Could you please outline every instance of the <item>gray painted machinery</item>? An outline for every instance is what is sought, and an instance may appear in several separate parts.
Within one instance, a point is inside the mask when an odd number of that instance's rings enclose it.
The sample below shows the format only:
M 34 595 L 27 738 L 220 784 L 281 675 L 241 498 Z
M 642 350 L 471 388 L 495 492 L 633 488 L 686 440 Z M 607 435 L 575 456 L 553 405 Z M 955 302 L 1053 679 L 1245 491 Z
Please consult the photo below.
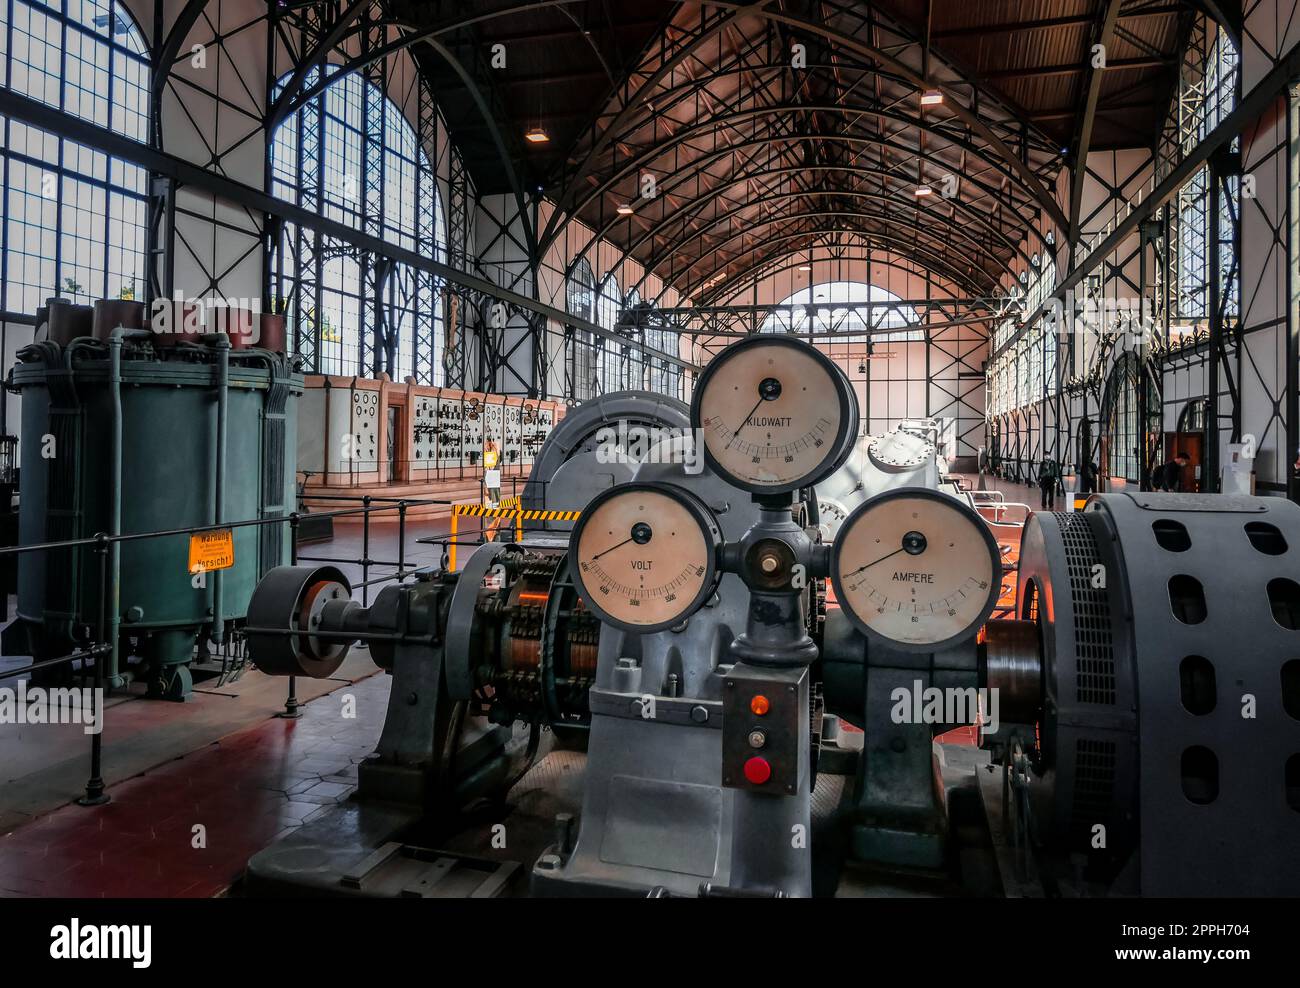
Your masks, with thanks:
M 1278 499 L 1146 494 L 1093 496 L 1082 513 L 1034 515 L 1024 529 L 1015 620 L 989 620 L 1003 578 L 999 550 L 981 517 L 948 484 L 908 485 L 880 491 L 850 510 L 830 543 L 808 519 L 809 489 L 832 478 L 852 453 L 858 426 L 853 390 L 831 361 L 789 337 L 756 337 L 724 350 L 700 377 L 690 414 L 703 457 L 687 456 L 681 409 L 648 396 L 618 396 L 617 412 L 662 431 L 655 453 L 618 471 L 571 470 L 565 489 L 584 509 L 573 531 L 477 548 L 462 572 L 429 571 L 385 589 L 368 609 L 353 600 L 337 571 L 283 566 L 265 577 L 249 609 L 253 659 L 269 673 L 327 676 L 357 640 L 393 678 L 385 730 L 351 800 L 251 859 L 248 888 L 257 894 L 480 895 L 526 889 L 537 895 L 798 896 L 913 890 L 1022 895 L 1270 894 L 1300 889 L 1300 526 L 1300 507 Z M 611 422 L 612 407 L 566 417 L 537 461 L 534 496 L 574 457 L 595 457 L 595 425 Z M 974 722 L 979 746 L 936 745 L 935 736 Z

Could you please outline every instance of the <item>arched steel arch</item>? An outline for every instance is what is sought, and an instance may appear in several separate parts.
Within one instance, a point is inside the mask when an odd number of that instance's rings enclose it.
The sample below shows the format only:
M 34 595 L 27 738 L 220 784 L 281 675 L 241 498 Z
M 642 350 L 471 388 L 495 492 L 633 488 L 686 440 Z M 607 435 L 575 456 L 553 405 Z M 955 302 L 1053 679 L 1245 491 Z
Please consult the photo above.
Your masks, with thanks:
M 767 246 L 778 245 L 797 239 L 805 239 L 835 232 L 850 232 L 877 243 L 890 245 L 886 248 L 901 254 L 899 247 L 908 247 L 926 259 L 917 258 L 919 263 L 923 263 L 933 271 L 977 295 L 982 293 L 983 288 L 972 282 L 968 276 L 956 269 L 950 267 L 951 262 L 902 238 L 884 232 L 853 228 L 837 230 L 829 227 L 823 227 L 798 231 L 766 241 Z M 837 220 L 852 221 L 864 218 L 863 213 L 840 211 L 823 211 L 802 214 L 800 219 Z M 723 262 L 709 271 L 706 277 L 695 280 L 692 284 L 699 287 L 735 261 Z M 783 220 L 774 218 L 755 224 L 751 229 L 729 238 L 728 242 L 753 231 Z M 675 288 L 681 295 L 690 295 L 692 288 Z M 634 286 L 641 288 L 647 274 Z
M 851 51 L 887 67 L 910 82 L 919 92 L 935 88 L 945 95 L 944 107 L 994 148 L 1000 157 L 1021 175 L 1026 186 L 1059 228 L 1065 228 L 1069 221 L 1050 192 L 1026 162 L 994 134 L 982 118 L 961 103 L 957 91 L 941 81 L 925 78 L 905 64 L 882 50 L 850 36 L 841 34 L 823 24 L 768 10 L 752 11 L 757 16 L 820 36 L 833 45 L 841 45 Z M 711 5 L 737 9 L 743 5 L 715 0 L 707 0 Z M 851 12 L 851 6 L 838 8 L 843 13 Z M 964 80 L 978 90 L 978 86 L 971 80 Z M 899 24 L 896 32 L 906 35 Z M 825 0 L 825 6 L 836 6 Z
M 674 257 L 687 245 L 699 240 L 724 224 L 740 219 L 752 222 L 760 218 L 742 216 L 743 211 L 753 207 L 748 205 L 737 210 L 724 214 L 696 231 L 688 239 L 677 241 L 667 252 L 656 255 L 645 262 L 646 273 L 656 273 L 663 264 Z M 785 193 L 762 200 L 766 204 L 815 197 L 836 197 L 891 204 L 895 201 L 892 197 L 882 196 L 873 193 L 847 190 Z M 929 230 L 918 223 L 904 223 L 883 213 L 861 211 L 850 214 L 864 218 L 884 220 L 889 226 L 910 231 L 918 235 L 944 243 L 942 232 Z M 817 212 L 804 212 L 773 218 L 759 224 L 765 226 L 775 223 L 797 221 L 801 216 L 817 215 Z M 983 249 L 968 233 L 957 228 L 947 226 L 946 233 L 960 237 L 977 250 Z M 675 282 L 682 273 L 688 273 L 706 257 L 701 256 L 694 259 L 686 268 L 671 277 Z M 711 248 L 711 253 L 717 253 L 734 240 L 734 236 Z M 748 229 L 738 231 L 737 236 L 751 233 L 755 227 L 751 225 Z M 978 269 L 988 274 L 987 270 L 977 265 Z
M 807 261 L 790 253 L 775 252 L 771 259 L 726 279 L 713 288 L 697 295 L 699 304 L 703 306 L 723 304 L 720 300 L 733 297 L 750 284 L 763 279 L 768 268 L 787 262 L 786 266 L 773 274 L 780 273 L 794 268 Z M 947 294 L 951 292 L 950 286 L 935 280 L 941 277 L 946 281 L 947 277 L 913 259 L 907 258 L 888 247 L 882 249 L 920 268 L 910 268 L 896 261 L 873 258 L 874 265 L 896 269 L 934 284 Z M 865 260 L 867 255 L 877 251 L 869 244 L 841 245 L 849 260 Z M 774 244 L 824 235 L 829 232 L 844 233 L 840 231 L 804 231 L 772 239 Z M 671 286 L 664 286 L 652 302 L 657 305 Z M 869 234 L 855 230 L 850 232 L 853 237 L 865 239 Z M 835 249 L 828 245 L 818 245 L 824 250 Z M 819 262 L 829 262 L 832 258 L 821 258 Z M 855 256 L 853 251 L 861 251 L 862 257 Z
M 883 50 L 821 24 L 769 10 L 773 0 L 760 0 L 749 4 L 729 3 L 722 0 L 683 0 L 688 3 L 730 11 L 730 15 L 712 23 L 674 56 L 664 62 L 636 92 L 595 139 L 568 185 L 568 190 L 579 190 L 596 167 L 600 155 L 616 136 L 622 123 L 643 109 L 643 97 L 687 57 L 722 30 L 743 17 L 756 17 L 821 36 L 831 45 L 841 47 L 886 68 L 897 76 L 910 82 L 918 91 L 938 87 L 945 95 L 945 107 L 991 147 L 995 155 L 1020 177 L 1020 182 L 1059 227 L 1066 228 L 1068 221 L 1035 172 L 998 138 L 981 118 L 961 103 L 955 90 L 946 84 L 923 79 L 914 71 Z M 542 243 L 549 242 L 560 214 L 574 215 L 570 191 L 557 202 L 557 212 L 542 233 Z M 918 125 L 918 118 L 910 118 L 908 124 Z M 796 113 L 812 108 L 794 107 Z M 839 7 L 836 12 L 845 13 L 847 8 Z
M 646 244 L 670 236 L 665 228 L 678 224 L 688 225 L 698 219 L 707 206 L 741 184 L 785 175 L 836 172 L 862 176 L 872 175 L 887 178 L 898 178 L 892 173 L 878 169 L 844 165 L 824 165 L 809 167 L 789 167 L 745 175 L 709 190 L 707 194 L 689 200 L 683 208 L 675 210 L 638 238 L 625 247 L 614 270 L 620 269 L 629 258 L 634 259 L 637 251 Z M 985 228 L 992 237 L 1000 241 L 1010 254 L 1029 264 L 1029 255 L 991 221 L 988 215 L 956 199 L 939 200 L 951 204 L 972 222 Z M 914 209 L 935 216 L 945 228 L 954 226 L 954 219 L 939 213 L 937 209 L 926 205 L 926 200 L 898 191 L 871 196 L 887 202 L 896 202 L 901 208 Z M 618 221 L 611 221 L 582 248 L 579 257 L 588 254 L 596 244 L 604 240 L 607 232 Z M 845 194 L 854 190 L 834 190 L 810 189 L 799 193 L 806 196 Z M 742 204 L 739 209 L 751 208 L 769 200 L 760 196 Z M 798 214 L 792 214 L 789 219 L 797 219 Z M 1003 262 L 1004 270 L 1012 270 Z
M 924 151 L 919 152 L 873 135 L 841 134 L 818 134 L 790 134 L 765 136 L 725 147 L 690 161 L 674 172 L 668 173 L 669 184 L 657 181 L 657 190 L 660 197 L 670 195 L 674 189 L 691 181 L 711 164 L 737 152 L 768 145 L 816 140 L 834 139 L 850 145 L 865 144 L 889 149 L 931 162 L 942 168 L 950 168 L 949 164 Z M 1025 237 L 1037 240 L 1040 246 L 1047 246 L 1046 237 L 1035 225 L 1016 211 L 1013 203 L 1009 215 L 1021 217 L 1021 223 L 1014 228 L 1023 232 Z M 991 198 L 999 201 L 1002 191 L 971 176 L 962 176 L 962 185 L 972 185 Z M 616 215 L 603 225 L 583 249 L 587 253 L 597 241 L 606 238 L 611 230 L 625 219 Z M 992 211 L 980 210 L 974 203 L 962 198 L 951 198 L 948 202 L 958 202 L 988 220 L 993 218 Z M 624 250 L 619 265 L 644 242 L 644 238 Z M 1023 257 L 1023 249 L 1016 248 Z M 893 174 L 881 171 L 882 175 Z
M 959 303 L 963 300 L 953 294 L 952 287 L 936 280 L 934 273 L 928 270 L 918 271 L 906 267 L 895 261 L 874 257 L 870 247 L 854 247 L 846 250 L 842 256 L 818 258 L 813 263 L 831 265 L 838 261 L 871 261 L 872 267 L 894 269 L 924 281 L 943 293 L 932 299 L 936 304 Z M 754 282 L 776 277 L 796 269 L 807 262 L 803 259 L 786 255 L 764 266 L 754 269 Z M 702 307 L 728 304 L 719 288 L 700 297 L 698 304 Z M 746 285 L 741 285 L 725 297 L 726 300 L 734 299 L 745 290 Z M 867 284 L 858 278 L 844 279 Z M 736 284 L 730 278 L 725 284 Z M 823 282 L 813 282 L 814 286 Z
M 882 108 L 823 104 L 813 106 L 798 104 L 777 104 L 711 117 L 708 121 L 679 131 L 669 140 L 655 144 L 638 156 L 626 160 L 620 169 L 583 193 L 569 205 L 565 222 L 577 216 L 585 209 L 620 183 L 648 168 L 653 162 L 675 148 L 709 133 L 734 127 L 743 121 L 765 117 L 780 117 L 795 113 L 817 112 L 853 117 L 872 116 L 896 121 L 910 127 L 914 126 L 935 138 L 983 160 L 1010 182 L 1029 192 L 1014 174 L 994 161 L 985 158 L 979 148 L 949 131 L 916 122 L 912 117 Z M 544 249 L 559 236 L 562 228 L 558 219 L 564 209 L 562 196 L 555 212 L 539 237 Z M 784 135 L 788 140 L 803 139 L 798 135 Z

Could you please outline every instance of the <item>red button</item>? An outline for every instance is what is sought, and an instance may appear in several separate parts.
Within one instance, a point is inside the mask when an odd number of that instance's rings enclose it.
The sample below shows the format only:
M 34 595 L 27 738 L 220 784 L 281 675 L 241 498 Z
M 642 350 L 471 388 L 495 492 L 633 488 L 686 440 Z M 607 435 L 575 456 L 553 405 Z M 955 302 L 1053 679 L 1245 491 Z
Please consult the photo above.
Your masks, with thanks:
M 762 785 L 769 781 L 771 774 L 771 766 L 765 758 L 758 756 L 753 756 L 746 761 L 743 768 L 744 774 L 748 782 L 754 785 Z

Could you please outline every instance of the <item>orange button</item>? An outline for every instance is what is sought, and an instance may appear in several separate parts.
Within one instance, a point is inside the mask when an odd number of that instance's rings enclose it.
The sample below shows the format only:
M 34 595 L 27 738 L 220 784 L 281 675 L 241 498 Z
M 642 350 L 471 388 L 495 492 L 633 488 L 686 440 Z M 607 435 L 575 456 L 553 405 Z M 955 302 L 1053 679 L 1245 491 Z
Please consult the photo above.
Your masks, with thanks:
M 771 778 L 771 766 L 765 758 L 758 756 L 753 756 L 746 761 L 743 768 L 744 774 L 748 782 L 755 785 L 765 784 Z
M 751 711 L 756 715 L 761 716 L 765 715 L 770 710 L 770 703 L 767 697 L 761 694 L 755 696 L 751 699 L 750 706 Z

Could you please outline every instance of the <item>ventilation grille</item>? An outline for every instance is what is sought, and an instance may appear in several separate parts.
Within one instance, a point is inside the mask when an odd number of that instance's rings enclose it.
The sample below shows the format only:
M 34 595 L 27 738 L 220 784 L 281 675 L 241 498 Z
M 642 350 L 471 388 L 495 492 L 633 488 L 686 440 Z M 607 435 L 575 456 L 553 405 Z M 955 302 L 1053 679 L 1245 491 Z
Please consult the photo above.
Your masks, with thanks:
M 1115 742 L 1081 738 L 1076 741 L 1075 780 L 1072 811 L 1072 818 L 1074 826 L 1080 834 L 1088 834 L 1093 826 L 1100 823 L 1104 824 L 1109 820 L 1113 803 L 1115 768 Z
M 1093 587 L 1094 567 L 1099 561 L 1096 543 L 1091 528 L 1081 513 L 1062 513 L 1056 515 L 1060 525 L 1067 561 L 1075 633 L 1076 675 L 1076 698 L 1078 702 L 1114 705 L 1116 699 L 1115 662 L 1111 626 L 1111 618 L 1107 590 Z

